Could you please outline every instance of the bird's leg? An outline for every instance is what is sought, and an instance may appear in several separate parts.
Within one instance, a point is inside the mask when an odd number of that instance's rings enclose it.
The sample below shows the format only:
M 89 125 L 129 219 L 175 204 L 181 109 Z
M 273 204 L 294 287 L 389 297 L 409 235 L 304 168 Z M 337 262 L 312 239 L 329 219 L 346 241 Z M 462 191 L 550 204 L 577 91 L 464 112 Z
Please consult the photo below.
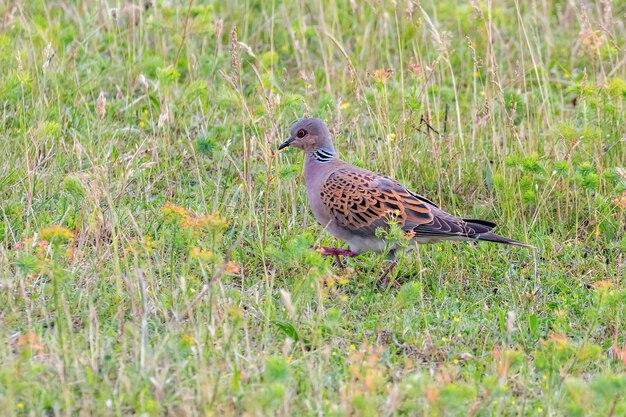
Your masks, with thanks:
M 357 253 L 352 251 L 348 249 L 334 248 L 327 247 L 313 246 L 313 249 L 325 256 L 334 256 L 338 265 L 342 268 L 346 267 L 339 256 L 345 256 L 354 257 L 358 255 Z
M 317 251 L 323 255 L 327 256 L 334 255 L 332 256 L 338 255 L 351 257 L 355 257 L 359 254 L 348 249 L 335 248 L 327 247 L 313 246 L 313 249 Z
M 388 277 L 391 272 L 393 272 L 396 267 L 398 263 L 398 259 L 393 259 L 390 264 L 389 267 L 384 270 L 383 274 L 379 277 L 378 281 L 382 283 L 383 287 L 385 287 L 385 288 L 389 285 L 389 281 Z

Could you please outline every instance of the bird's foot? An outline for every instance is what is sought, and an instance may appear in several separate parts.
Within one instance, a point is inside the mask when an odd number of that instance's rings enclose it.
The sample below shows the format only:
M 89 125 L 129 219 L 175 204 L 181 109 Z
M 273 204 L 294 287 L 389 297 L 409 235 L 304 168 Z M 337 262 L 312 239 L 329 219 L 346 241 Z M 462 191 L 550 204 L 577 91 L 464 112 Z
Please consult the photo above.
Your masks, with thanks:
M 348 249 L 335 248 L 327 247 L 313 246 L 313 249 L 325 256 L 334 256 L 337 264 L 340 268 L 346 268 L 340 257 L 343 256 L 354 257 L 358 255 L 357 253 L 352 251 Z

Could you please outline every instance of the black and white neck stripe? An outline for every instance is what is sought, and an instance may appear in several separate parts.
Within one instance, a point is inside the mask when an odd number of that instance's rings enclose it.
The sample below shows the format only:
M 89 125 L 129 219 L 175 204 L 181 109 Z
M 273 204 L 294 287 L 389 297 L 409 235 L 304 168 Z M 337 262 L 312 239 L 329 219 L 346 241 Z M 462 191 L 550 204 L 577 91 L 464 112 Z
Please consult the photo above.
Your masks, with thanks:
M 314 159 L 318 162 L 328 162 L 333 159 L 335 155 L 332 149 L 321 148 L 317 148 L 312 154 Z

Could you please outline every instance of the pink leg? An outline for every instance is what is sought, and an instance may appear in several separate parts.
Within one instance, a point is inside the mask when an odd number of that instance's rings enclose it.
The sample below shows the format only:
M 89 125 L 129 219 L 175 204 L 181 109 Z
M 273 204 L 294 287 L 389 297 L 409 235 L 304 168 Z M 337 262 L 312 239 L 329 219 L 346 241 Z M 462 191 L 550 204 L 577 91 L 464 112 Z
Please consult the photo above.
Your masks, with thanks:
M 344 256 L 353 257 L 358 256 L 358 254 L 348 249 L 334 248 L 327 247 L 313 246 L 313 249 L 326 256 Z
M 313 249 L 325 256 L 334 256 L 337 264 L 341 268 L 346 268 L 340 257 L 341 256 L 345 256 L 354 257 L 358 255 L 358 254 L 352 251 L 347 249 L 333 248 L 325 247 L 313 246 Z

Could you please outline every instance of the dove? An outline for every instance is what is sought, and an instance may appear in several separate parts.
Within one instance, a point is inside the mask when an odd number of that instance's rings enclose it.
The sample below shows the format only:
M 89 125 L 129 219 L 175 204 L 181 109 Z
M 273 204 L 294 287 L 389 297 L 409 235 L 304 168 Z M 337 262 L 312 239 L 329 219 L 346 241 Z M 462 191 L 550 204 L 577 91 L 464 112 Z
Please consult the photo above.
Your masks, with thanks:
M 365 251 L 386 252 L 395 267 L 396 252 L 402 248 L 399 244 L 391 245 L 375 231 L 379 228 L 388 229 L 391 221 L 395 222 L 405 233 L 411 244 L 408 249 L 415 245 L 445 241 L 484 241 L 528 247 L 531 246 L 497 234 L 491 231 L 497 225 L 489 221 L 456 217 L 446 212 L 426 197 L 409 190 L 396 180 L 353 165 L 339 159 L 333 145 L 330 133 L 324 121 L 316 118 L 307 118 L 296 121 L 291 128 L 290 137 L 277 147 L 279 151 L 289 147 L 298 148 L 305 152 L 304 180 L 310 208 L 318 222 L 335 237 L 348 244 L 349 249 L 316 247 L 323 255 L 356 256 Z

